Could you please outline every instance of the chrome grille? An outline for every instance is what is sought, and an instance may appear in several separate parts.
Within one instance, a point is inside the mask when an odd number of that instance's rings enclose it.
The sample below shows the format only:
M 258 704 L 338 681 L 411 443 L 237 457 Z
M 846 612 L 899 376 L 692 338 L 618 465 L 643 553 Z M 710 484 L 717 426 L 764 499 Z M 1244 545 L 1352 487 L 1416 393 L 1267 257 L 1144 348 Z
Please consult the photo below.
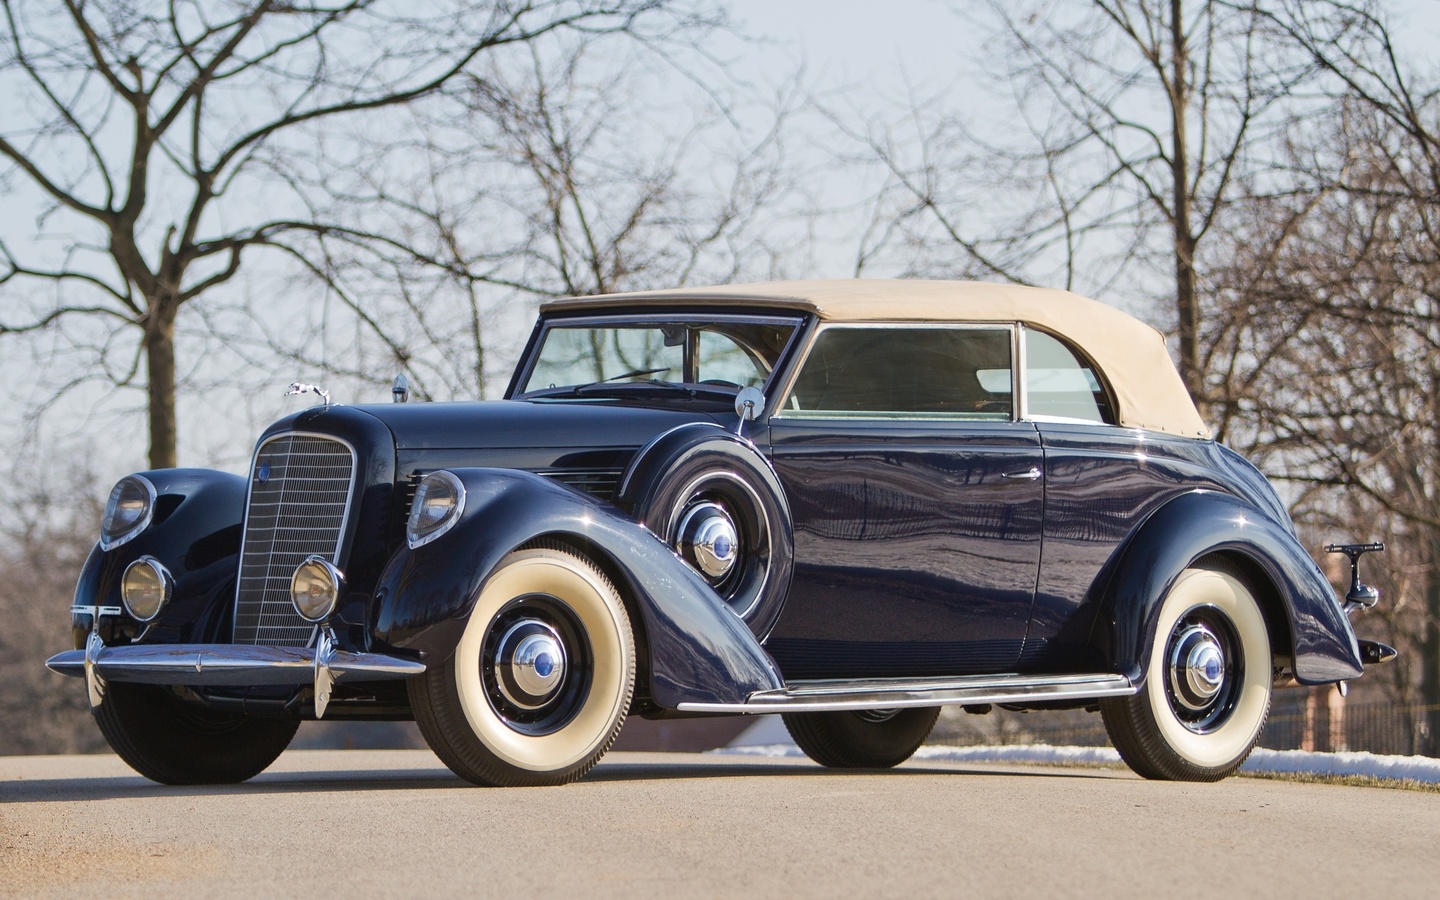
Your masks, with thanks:
M 319 555 L 338 565 L 353 488 L 356 455 L 350 446 L 333 438 L 289 433 L 269 439 L 258 450 L 252 468 L 237 591 L 234 642 L 280 646 L 306 646 L 315 628 L 296 614 L 288 591 L 293 570 L 310 555 Z

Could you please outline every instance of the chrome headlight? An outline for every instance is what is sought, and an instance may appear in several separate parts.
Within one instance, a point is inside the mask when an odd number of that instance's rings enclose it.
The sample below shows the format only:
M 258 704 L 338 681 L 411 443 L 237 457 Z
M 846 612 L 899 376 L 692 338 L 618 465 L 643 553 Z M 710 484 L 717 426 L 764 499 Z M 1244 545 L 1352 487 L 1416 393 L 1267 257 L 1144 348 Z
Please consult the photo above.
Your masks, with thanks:
M 107 551 L 125 544 L 140 534 L 151 522 L 157 498 L 156 489 L 148 479 L 138 474 L 124 477 L 113 488 L 106 505 L 101 527 L 100 547 Z
M 413 550 L 442 536 L 457 522 L 464 508 L 465 496 L 464 486 L 454 474 L 441 470 L 425 476 L 418 486 L 407 525 L 407 544 Z
M 173 577 L 163 565 L 151 556 L 142 556 L 128 566 L 122 576 L 121 587 L 122 600 L 127 611 L 133 618 L 142 623 L 148 623 L 154 620 L 172 597 L 174 586 Z
M 327 619 L 337 606 L 344 578 L 336 567 L 327 560 L 318 556 L 310 556 L 296 569 L 292 577 L 290 592 L 292 603 L 300 616 L 307 621 L 317 623 Z

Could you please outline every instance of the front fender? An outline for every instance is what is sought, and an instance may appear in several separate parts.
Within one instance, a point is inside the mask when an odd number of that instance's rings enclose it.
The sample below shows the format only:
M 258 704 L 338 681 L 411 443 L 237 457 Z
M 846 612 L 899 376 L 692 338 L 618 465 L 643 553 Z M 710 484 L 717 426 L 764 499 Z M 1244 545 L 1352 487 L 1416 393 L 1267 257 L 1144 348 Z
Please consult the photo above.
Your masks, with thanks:
M 1266 579 L 1285 618 L 1296 680 L 1305 684 L 1320 684 L 1357 678 L 1364 672 L 1356 639 L 1328 581 L 1291 532 L 1254 507 L 1229 494 L 1198 490 L 1175 497 L 1152 514 L 1127 543 L 1110 578 L 1095 637 L 1102 654 L 1137 684 L 1143 680 L 1161 602 L 1183 570 L 1207 554 L 1223 553 L 1243 559 L 1251 570 Z
M 230 612 L 225 600 L 232 596 L 241 539 L 247 480 L 242 476 L 206 469 L 166 469 L 139 472 L 155 486 L 157 497 L 153 521 L 138 537 L 107 552 L 95 545 L 81 570 L 74 597 L 75 607 L 121 606 L 120 582 L 127 565 L 142 556 L 152 556 L 166 567 L 176 580 L 172 599 L 152 625 L 146 643 L 222 642 L 219 633 Z M 77 650 L 91 627 L 90 612 L 72 612 Z M 108 626 L 135 631 L 134 624 L 125 620 Z M 120 635 L 106 634 L 107 643 L 126 639 Z
M 372 634 L 377 642 L 423 655 L 427 662 L 441 662 L 455 651 L 483 582 L 510 551 L 540 537 L 553 537 L 583 546 L 604 558 L 598 561 L 622 582 L 616 586 L 638 606 L 648 659 L 651 698 L 662 708 L 673 709 L 683 702 L 742 702 L 753 691 L 780 688 L 779 672 L 742 621 L 728 610 L 705 582 L 644 527 L 590 497 L 541 476 L 509 469 L 462 468 L 449 470 L 463 482 L 467 495 L 461 519 L 445 536 L 413 550 L 403 546 L 391 559 L 381 576 L 376 595 L 378 614 Z

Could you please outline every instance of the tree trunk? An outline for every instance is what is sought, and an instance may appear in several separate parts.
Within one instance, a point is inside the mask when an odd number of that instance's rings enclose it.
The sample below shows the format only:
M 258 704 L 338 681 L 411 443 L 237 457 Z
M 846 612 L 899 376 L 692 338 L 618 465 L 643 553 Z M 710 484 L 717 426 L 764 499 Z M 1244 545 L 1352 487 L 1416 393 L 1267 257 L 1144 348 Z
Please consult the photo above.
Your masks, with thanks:
M 1420 734 L 1417 735 L 1416 752 L 1428 756 L 1440 756 L 1440 575 L 1434 574 L 1433 567 L 1425 592 L 1426 616 L 1421 644 L 1421 681 L 1420 690 L 1422 710 Z
M 1183 381 L 1204 416 L 1203 380 L 1199 362 L 1199 312 L 1196 300 L 1194 258 L 1196 242 L 1191 225 L 1192 205 L 1186 126 L 1189 95 L 1188 49 L 1183 20 L 1183 0 L 1171 0 L 1171 19 L 1172 61 L 1170 82 L 1172 121 L 1172 144 L 1171 171 L 1173 195 L 1173 223 L 1180 372 Z
M 150 302 L 150 315 L 146 323 L 144 345 L 148 376 L 149 464 L 155 469 L 176 467 L 177 463 L 175 352 L 174 338 L 176 311 L 173 303 L 160 300 Z

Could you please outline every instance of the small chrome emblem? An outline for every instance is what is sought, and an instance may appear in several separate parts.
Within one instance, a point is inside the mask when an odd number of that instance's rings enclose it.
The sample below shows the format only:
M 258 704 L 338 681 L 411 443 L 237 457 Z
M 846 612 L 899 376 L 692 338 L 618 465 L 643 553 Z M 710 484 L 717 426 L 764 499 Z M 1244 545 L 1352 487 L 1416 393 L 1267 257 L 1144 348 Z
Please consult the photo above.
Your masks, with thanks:
M 271 472 L 271 467 L 269 462 L 262 462 L 256 469 L 255 479 L 257 483 L 264 484 L 268 482 Z

